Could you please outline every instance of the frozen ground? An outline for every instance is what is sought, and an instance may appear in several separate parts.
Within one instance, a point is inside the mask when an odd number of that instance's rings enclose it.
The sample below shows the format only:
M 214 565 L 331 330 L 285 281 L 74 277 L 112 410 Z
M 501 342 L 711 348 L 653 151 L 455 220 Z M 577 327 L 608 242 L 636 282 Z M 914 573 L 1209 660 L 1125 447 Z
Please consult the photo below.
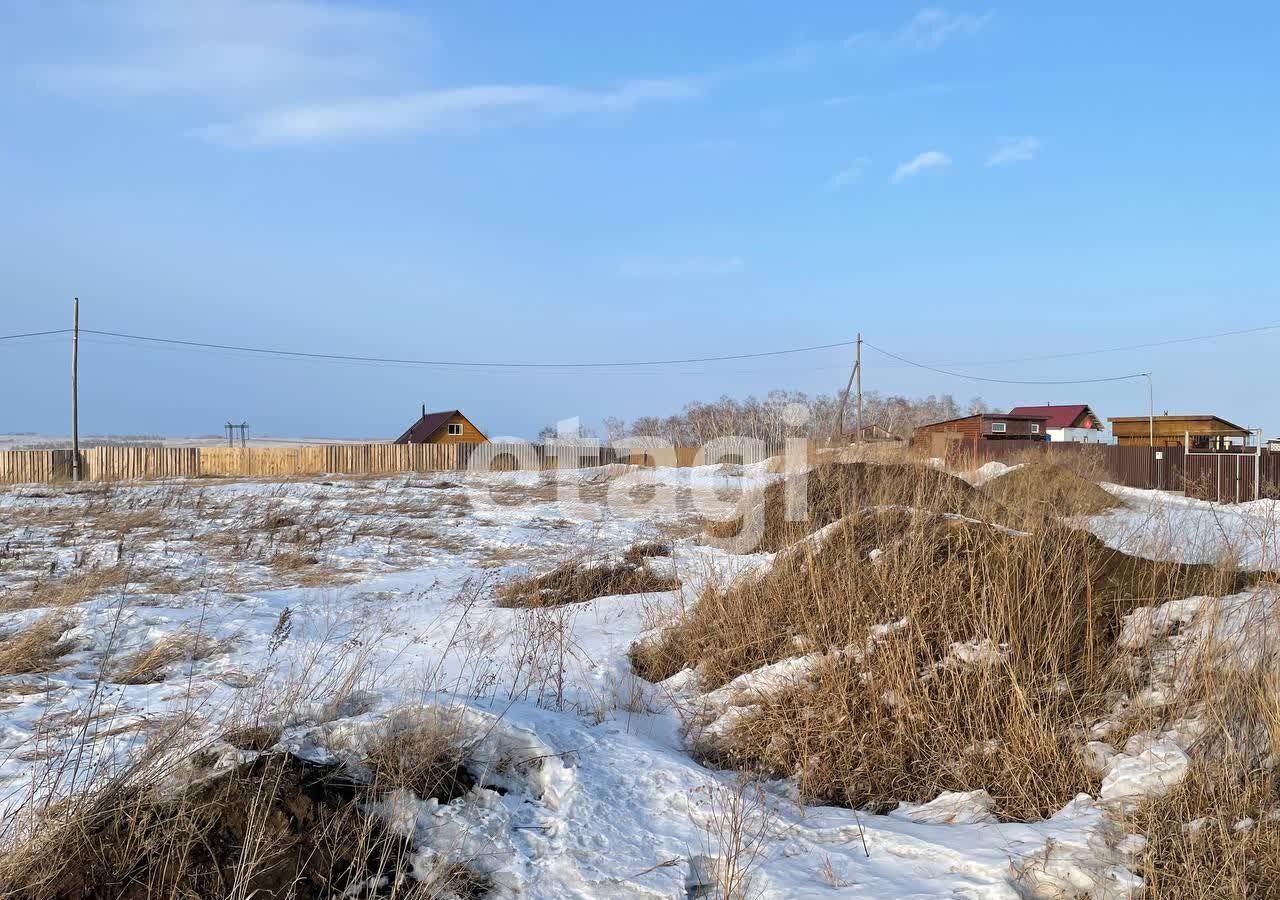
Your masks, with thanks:
M 785 782 L 755 793 L 730 774 L 700 766 L 687 747 L 681 722 L 703 699 L 678 682 L 654 686 L 632 677 L 626 653 L 634 640 L 693 600 L 701 583 L 770 564 L 770 554 L 735 556 L 696 542 L 696 515 L 724 515 L 745 491 L 768 483 L 762 466 L 633 471 L 613 467 L 560 474 L 558 482 L 532 473 L 293 482 L 186 482 L 137 486 L 19 487 L 0 493 L 0 629 L 8 633 L 46 616 L 65 617 L 67 650 L 47 671 L 0 678 L 0 802 L 11 811 L 32 794 L 93 777 L 166 730 L 189 728 L 193 739 L 287 709 L 283 745 L 317 759 L 344 755 L 407 716 L 454 716 L 479 742 L 470 767 L 482 786 L 447 806 L 409 798 L 388 805 L 387 816 L 415 838 L 424 854 L 460 858 L 491 875 L 501 897 L 566 898 L 710 896 L 708 873 L 728 840 L 731 818 L 760 846 L 753 882 L 760 897 L 1016 898 L 1022 896 L 1126 896 L 1134 883 L 1104 816 L 1105 800 L 1082 795 L 1048 821 L 1022 825 L 997 823 L 983 794 L 952 794 L 884 816 L 796 805 Z M 673 541 L 675 554 L 646 563 L 677 574 L 680 592 L 607 597 L 554 609 L 516 610 L 496 607 L 491 591 L 503 579 L 577 556 L 606 556 L 653 539 Z M 1246 539 L 1253 533 L 1255 510 L 1234 512 L 1113 488 L 1131 506 L 1085 523 L 1104 539 L 1146 552 L 1213 553 L 1212 528 Z M 1118 751 L 1098 749 L 1115 797 L 1150 792 L 1176 775 L 1182 746 L 1177 735 L 1154 735 Z M 1156 633 L 1196 609 L 1150 611 L 1130 627 Z M 114 573 L 109 587 L 80 586 L 73 603 L 58 593 L 94 569 Z M 139 651 L 180 645 L 151 668 L 137 665 Z M 1155 532 L 1167 529 L 1181 540 L 1157 547 Z

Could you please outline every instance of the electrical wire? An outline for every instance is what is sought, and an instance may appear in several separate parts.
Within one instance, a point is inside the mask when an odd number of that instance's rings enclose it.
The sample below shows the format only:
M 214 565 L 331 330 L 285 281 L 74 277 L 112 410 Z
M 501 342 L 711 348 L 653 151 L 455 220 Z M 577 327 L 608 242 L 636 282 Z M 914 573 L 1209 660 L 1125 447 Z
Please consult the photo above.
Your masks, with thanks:
M 74 330 L 69 328 L 59 329 L 25 333 L 0 336 L 0 341 L 8 341 L 26 338 L 38 337 L 71 333 Z
M 429 360 L 325 353 L 209 343 L 205 342 L 155 337 L 91 329 L 81 329 L 81 333 L 152 343 L 194 348 L 248 353 L 292 358 L 434 367 L 526 369 L 558 368 L 573 369 L 596 368 L 621 368 L 689 364 L 763 358 L 853 346 L 856 341 L 847 341 L 790 349 L 705 357 L 617 362 L 572 362 L 568 363 Z
M 1141 377 L 1147 377 L 1150 373 L 1145 372 L 1088 379 L 1064 380 L 1027 380 L 997 379 L 954 372 L 911 360 L 874 345 L 864 339 L 864 345 L 886 356 L 915 367 L 956 378 L 990 383 L 1016 385 L 1066 385 L 1087 384 L 1126 381 Z

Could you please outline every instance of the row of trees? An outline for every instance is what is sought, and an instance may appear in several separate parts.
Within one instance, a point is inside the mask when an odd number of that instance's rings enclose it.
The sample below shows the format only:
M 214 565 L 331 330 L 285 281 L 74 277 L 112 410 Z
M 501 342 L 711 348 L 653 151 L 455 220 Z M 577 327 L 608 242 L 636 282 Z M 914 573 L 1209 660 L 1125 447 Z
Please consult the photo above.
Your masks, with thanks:
M 613 416 L 604 420 L 604 439 L 611 442 L 625 437 L 650 436 L 678 446 L 698 446 L 723 435 L 736 435 L 777 443 L 790 436 L 804 436 L 817 440 L 837 440 L 841 395 L 809 395 L 803 392 L 775 390 L 762 397 L 735 398 L 726 395 L 713 402 L 690 401 L 679 413 L 664 417 L 644 415 L 629 422 Z M 899 395 L 886 395 L 872 391 L 863 394 L 863 421 L 866 426 L 877 425 L 908 439 L 917 426 L 967 414 L 989 411 L 981 397 L 974 397 L 964 407 L 949 394 L 912 398 Z M 846 433 L 853 433 L 855 420 L 854 401 L 851 396 L 843 418 Z M 579 429 L 576 434 L 560 434 L 560 439 L 593 439 L 600 437 L 588 429 Z M 557 438 L 556 426 L 547 426 L 539 435 L 540 441 Z

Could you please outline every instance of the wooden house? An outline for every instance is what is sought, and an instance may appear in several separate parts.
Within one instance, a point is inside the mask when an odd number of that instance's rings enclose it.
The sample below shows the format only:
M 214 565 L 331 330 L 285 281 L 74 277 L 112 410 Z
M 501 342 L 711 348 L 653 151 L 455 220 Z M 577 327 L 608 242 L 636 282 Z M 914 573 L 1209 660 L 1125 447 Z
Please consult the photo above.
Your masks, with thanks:
M 394 443 L 403 444 L 487 443 L 489 438 L 457 409 L 428 413 L 424 404 L 421 417 L 406 430 Z
M 1018 406 L 1009 411 L 1011 415 L 1046 416 L 1045 428 L 1048 438 L 1051 442 L 1098 443 L 1106 442 L 1102 421 L 1087 404 L 1049 404 L 1041 406 Z
M 912 438 L 912 446 L 920 448 L 935 456 L 945 458 L 948 454 L 965 450 L 976 450 L 983 442 L 1016 442 L 1035 443 L 1047 441 L 1045 426 L 1048 417 L 1041 415 L 1023 415 L 988 413 L 980 413 L 917 427 Z
M 1173 415 L 1166 414 L 1152 417 L 1144 416 L 1117 417 L 1109 418 L 1116 443 L 1122 446 L 1179 446 L 1191 451 L 1207 452 L 1211 451 L 1226 452 L 1243 449 L 1250 435 L 1249 430 L 1214 415 Z

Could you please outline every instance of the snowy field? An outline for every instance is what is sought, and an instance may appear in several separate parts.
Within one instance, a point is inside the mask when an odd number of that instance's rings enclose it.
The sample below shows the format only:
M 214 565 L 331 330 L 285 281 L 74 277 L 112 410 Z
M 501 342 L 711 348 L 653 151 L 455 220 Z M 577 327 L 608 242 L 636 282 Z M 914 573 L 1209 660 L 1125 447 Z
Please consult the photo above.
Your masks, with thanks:
M 1186 767 L 1185 734 L 1140 735 L 1098 763 L 1109 771 L 1100 797 L 1081 795 L 1046 822 L 1000 824 L 982 794 L 950 794 L 882 816 L 797 804 L 786 782 L 749 794 L 734 773 L 706 769 L 691 754 L 684 725 L 696 711 L 744 704 L 776 671 L 701 697 L 679 679 L 656 686 L 633 677 L 626 653 L 632 642 L 694 601 L 700 585 L 770 564 L 770 554 L 732 555 L 698 541 L 698 516 L 725 512 L 774 477 L 758 466 L 634 471 L 613 467 L 547 476 L 529 473 L 286 482 L 184 482 L 142 485 L 19 486 L 0 492 L 0 629 L 9 634 L 43 620 L 63 630 L 58 654 L 45 670 L 0 678 L 0 795 L 7 810 L 108 771 L 160 733 L 186 728 L 192 742 L 211 741 L 229 765 L 251 753 L 214 740 L 233 725 L 284 714 L 283 747 L 316 761 L 356 757 L 366 742 L 409 719 L 443 715 L 475 738 L 469 768 L 478 786 L 447 805 L 406 796 L 387 803 L 386 815 L 425 855 L 457 858 L 492 878 L 498 896 L 538 898 L 709 897 L 710 870 L 736 830 L 753 840 L 753 886 L 760 897 L 1016 898 L 1026 896 L 1127 896 L 1135 883 L 1125 864 L 1135 847 L 1106 822 L 1107 803 L 1160 788 Z M 1219 507 L 1168 495 L 1109 487 L 1127 506 L 1082 523 L 1109 543 L 1135 553 L 1202 561 L 1230 552 L 1250 567 L 1275 565 L 1275 504 Z M 545 571 L 570 558 L 614 558 L 638 542 L 671 542 L 674 553 L 644 563 L 681 581 L 680 591 L 612 597 L 547 609 L 505 609 L 495 604 L 494 588 L 514 576 Z M 1276 597 L 1256 594 L 1134 614 L 1129 627 L 1146 636 L 1194 621 L 1201 605 L 1239 612 Z

